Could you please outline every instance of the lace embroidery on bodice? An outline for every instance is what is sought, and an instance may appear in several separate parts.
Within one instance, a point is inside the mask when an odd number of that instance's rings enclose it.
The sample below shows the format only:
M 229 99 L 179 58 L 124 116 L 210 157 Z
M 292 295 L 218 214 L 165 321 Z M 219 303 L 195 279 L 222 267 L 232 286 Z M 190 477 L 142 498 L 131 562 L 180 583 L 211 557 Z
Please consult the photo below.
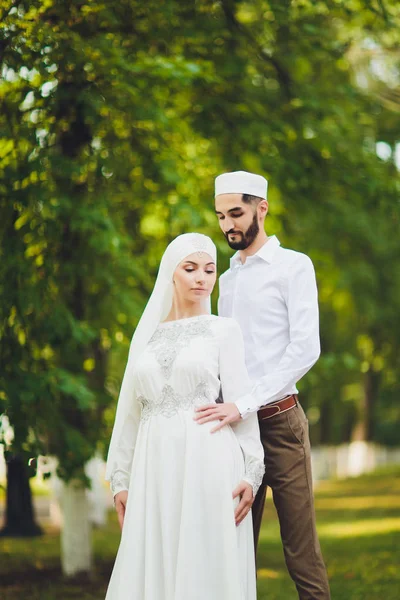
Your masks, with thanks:
M 167 327 L 159 327 L 155 332 L 149 342 L 149 348 L 154 354 L 161 368 L 166 379 L 168 380 L 172 373 L 174 363 L 177 357 L 183 348 L 187 347 L 194 337 L 212 337 L 210 326 L 210 320 L 196 319 L 186 324 L 178 321 L 172 323 Z
M 181 410 L 186 410 L 199 405 L 209 402 L 209 389 L 206 381 L 201 381 L 191 393 L 187 395 L 181 395 L 175 392 L 173 388 L 167 384 L 163 387 L 160 399 L 156 402 L 149 400 L 143 396 L 138 397 L 138 401 L 142 406 L 141 420 L 146 421 L 152 416 L 161 415 L 168 418 L 173 416 Z

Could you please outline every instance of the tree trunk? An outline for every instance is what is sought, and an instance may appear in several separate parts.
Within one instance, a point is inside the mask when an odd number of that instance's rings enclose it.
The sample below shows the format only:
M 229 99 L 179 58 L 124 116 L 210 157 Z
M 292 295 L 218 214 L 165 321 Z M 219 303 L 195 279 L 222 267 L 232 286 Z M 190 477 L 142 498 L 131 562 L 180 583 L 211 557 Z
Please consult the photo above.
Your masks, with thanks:
M 7 460 L 7 482 L 6 515 L 5 526 L 0 532 L 0 536 L 5 537 L 29 537 L 41 535 L 42 531 L 35 521 L 28 471 L 25 459 L 20 455 L 11 455 Z
M 373 432 L 374 414 L 374 407 L 378 392 L 381 374 L 370 370 L 365 374 L 364 383 L 364 393 L 361 401 L 357 420 L 353 429 L 351 442 L 349 447 L 348 466 L 348 474 L 352 476 L 357 476 L 363 473 L 369 472 L 376 467 L 375 450 L 371 443 Z
M 365 374 L 364 381 L 364 390 L 359 409 L 358 417 L 353 429 L 351 440 L 352 442 L 359 441 L 370 441 L 373 435 L 374 415 L 373 416 L 375 402 L 379 389 L 381 374 L 370 370 Z
M 320 408 L 320 416 L 319 423 L 320 435 L 319 444 L 323 445 L 327 445 L 331 442 L 332 428 L 332 422 L 333 418 L 332 411 L 333 403 L 331 397 L 329 397 L 322 402 Z
M 92 567 L 92 556 L 91 527 L 89 515 L 89 505 L 86 490 L 82 482 L 78 481 L 71 481 L 69 482 L 63 482 L 61 490 L 61 498 L 60 502 L 62 508 L 63 522 L 61 534 L 61 560 L 63 573 L 68 576 L 75 576 L 79 574 L 83 574 L 90 575 Z

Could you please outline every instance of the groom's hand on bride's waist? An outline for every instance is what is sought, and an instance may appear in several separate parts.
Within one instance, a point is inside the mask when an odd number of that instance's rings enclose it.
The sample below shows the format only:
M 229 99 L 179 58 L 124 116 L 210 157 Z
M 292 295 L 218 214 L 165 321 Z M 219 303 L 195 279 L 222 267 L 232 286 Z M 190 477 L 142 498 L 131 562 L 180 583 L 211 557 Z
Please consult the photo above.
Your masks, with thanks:
M 198 407 L 195 410 L 195 414 L 194 419 L 200 424 L 218 420 L 221 422 L 211 430 L 211 434 L 221 429 L 226 425 L 238 422 L 241 418 L 240 412 L 235 403 L 221 403 L 219 404 L 210 404 Z

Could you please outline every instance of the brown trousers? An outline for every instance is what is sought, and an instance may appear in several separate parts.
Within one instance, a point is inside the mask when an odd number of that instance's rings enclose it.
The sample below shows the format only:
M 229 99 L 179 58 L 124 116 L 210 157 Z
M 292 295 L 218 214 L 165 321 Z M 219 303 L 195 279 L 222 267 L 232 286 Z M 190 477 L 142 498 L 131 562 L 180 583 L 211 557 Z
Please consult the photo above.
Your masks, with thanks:
M 299 405 L 287 411 L 265 420 L 260 420 L 260 432 L 265 454 L 265 466 L 266 470 L 263 482 L 256 496 L 253 506 L 254 543 L 257 551 L 258 541 L 267 489 L 270 485 L 273 495 L 273 499 L 279 519 L 281 536 L 287 568 L 295 584 L 300 600 L 328 600 L 330 596 L 328 580 L 317 535 L 312 484 L 310 447 L 307 418 Z

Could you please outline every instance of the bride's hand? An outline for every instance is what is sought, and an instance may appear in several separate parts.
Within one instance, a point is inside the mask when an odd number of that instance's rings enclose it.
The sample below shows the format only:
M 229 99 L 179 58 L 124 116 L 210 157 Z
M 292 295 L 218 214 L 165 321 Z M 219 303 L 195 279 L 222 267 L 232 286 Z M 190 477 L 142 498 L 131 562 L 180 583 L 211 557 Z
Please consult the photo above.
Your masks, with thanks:
M 119 524 L 122 531 L 124 520 L 126 507 L 128 496 L 128 490 L 124 490 L 117 493 L 114 498 L 115 507 L 118 517 Z
M 250 511 L 254 500 L 253 493 L 253 489 L 250 483 L 246 481 L 242 480 L 233 492 L 233 499 L 240 495 L 240 501 L 235 510 L 235 518 L 236 526 L 240 524 Z

